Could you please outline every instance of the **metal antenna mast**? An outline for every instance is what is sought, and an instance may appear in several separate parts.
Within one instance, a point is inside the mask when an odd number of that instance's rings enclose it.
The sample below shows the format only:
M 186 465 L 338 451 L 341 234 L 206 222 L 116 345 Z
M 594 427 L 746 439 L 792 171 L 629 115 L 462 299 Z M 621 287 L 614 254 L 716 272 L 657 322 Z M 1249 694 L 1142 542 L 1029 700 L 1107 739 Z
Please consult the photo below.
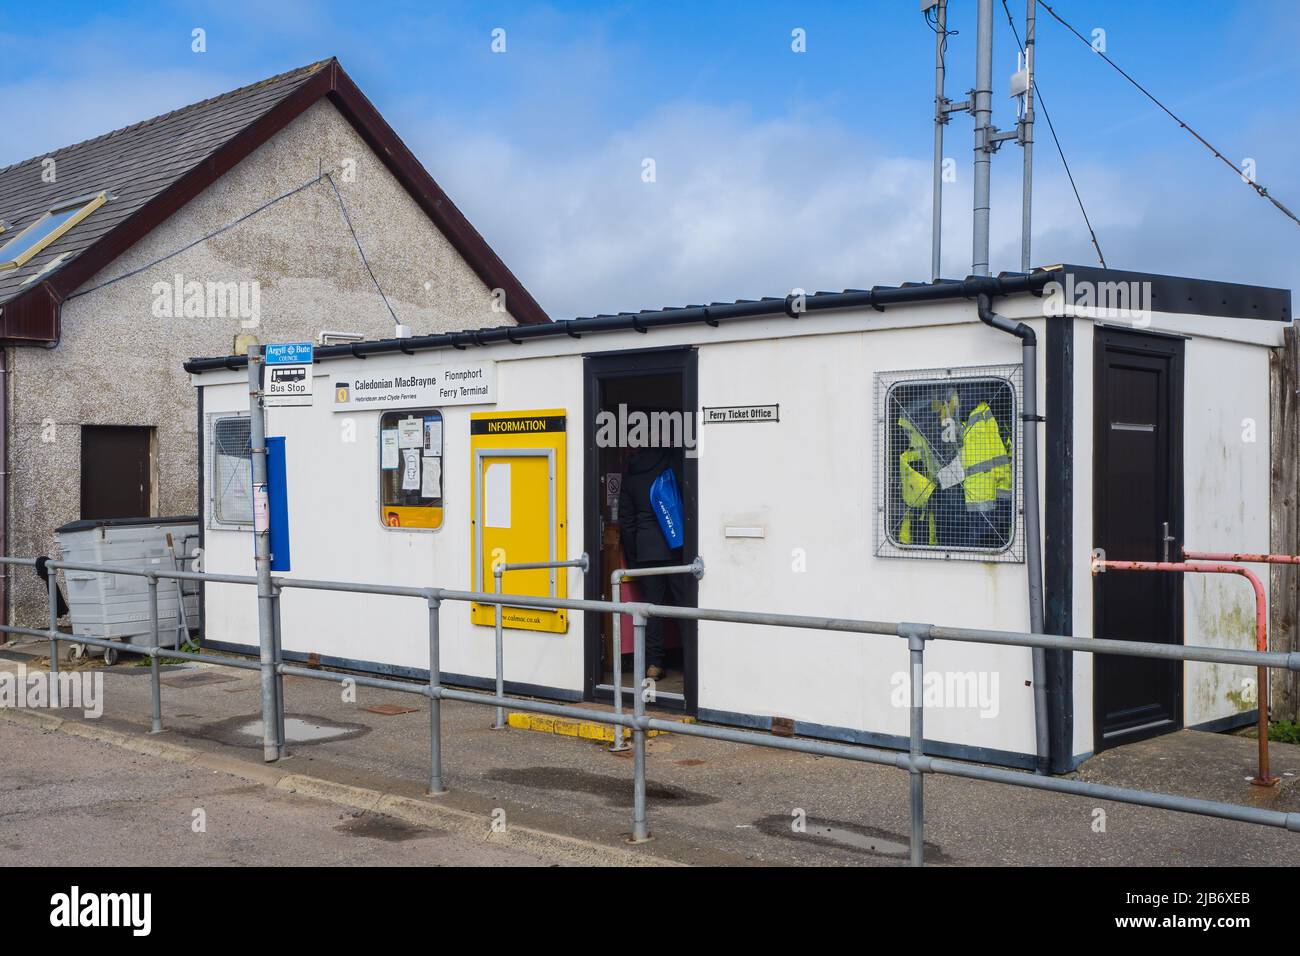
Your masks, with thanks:
M 993 0 L 978 0 L 977 15 L 976 82 L 972 95 L 972 112 L 975 121 L 974 138 L 974 168 L 972 274 L 979 276 L 989 275 L 991 155 L 996 146 L 991 138 L 994 129 L 991 122 L 992 98 Z
M 1011 81 L 1011 96 L 1023 100 L 1015 130 L 1002 132 L 992 122 L 993 0 L 978 0 L 977 13 L 976 85 L 966 102 L 952 103 L 944 93 L 947 28 L 947 0 L 921 0 L 921 7 L 936 36 L 931 278 L 940 278 L 942 240 L 943 130 L 953 112 L 969 111 L 974 118 L 974 157 L 972 275 L 990 275 L 991 156 L 1008 140 L 1015 140 L 1023 149 L 1021 271 L 1029 272 L 1031 251 L 1034 49 L 1036 0 L 1026 0 L 1026 41 L 1024 59 Z M 934 21 L 928 20 L 933 9 Z
M 939 279 L 941 271 L 943 167 L 943 132 L 951 113 L 971 110 L 971 102 L 954 103 L 945 96 L 945 59 L 948 35 L 947 24 L 947 10 L 948 0 L 921 0 L 921 10 L 928 18 L 930 9 L 935 11 L 935 19 L 932 26 L 936 34 L 935 61 L 936 81 L 935 85 L 934 144 L 932 202 L 932 238 L 931 275 L 933 281 Z
M 949 104 L 944 92 L 945 65 L 944 60 L 947 37 L 946 24 L 947 0 L 938 0 L 936 7 L 935 98 L 933 178 L 932 191 L 932 262 L 931 271 L 932 281 L 937 281 L 940 276 L 942 217 L 942 192 L 943 130 L 948 120 L 946 108 Z
M 1024 112 L 1018 127 L 1023 154 L 1021 272 L 1030 272 L 1032 201 L 1032 168 L 1034 112 L 1033 112 L 1036 0 L 1026 0 L 1026 25 L 1025 56 L 1023 69 L 1024 81 L 1024 90 L 1023 94 Z M 1015 86 L 1013 82 L 1013 95 L 1015 95 Z

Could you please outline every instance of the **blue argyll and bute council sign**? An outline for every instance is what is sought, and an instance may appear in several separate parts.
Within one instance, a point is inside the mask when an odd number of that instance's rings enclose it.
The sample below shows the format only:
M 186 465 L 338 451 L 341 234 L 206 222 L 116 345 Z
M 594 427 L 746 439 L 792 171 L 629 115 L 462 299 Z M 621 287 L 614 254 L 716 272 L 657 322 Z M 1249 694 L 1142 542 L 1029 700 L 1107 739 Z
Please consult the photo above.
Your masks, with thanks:
M 301 342 L 297 343 L 276 343 L 268 344 L 263 347 L 263 358 L 266 365 L 300 364 L 311 364 L 314 360 L 314 345 L 310 342 Z

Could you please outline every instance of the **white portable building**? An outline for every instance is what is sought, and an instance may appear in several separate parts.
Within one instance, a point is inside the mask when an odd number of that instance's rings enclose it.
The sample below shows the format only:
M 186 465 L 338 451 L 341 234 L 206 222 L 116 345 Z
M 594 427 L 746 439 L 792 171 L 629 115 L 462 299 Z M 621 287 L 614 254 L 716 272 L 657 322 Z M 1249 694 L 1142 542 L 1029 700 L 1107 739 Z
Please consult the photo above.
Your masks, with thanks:
M 684 600 L 699 606 L 1021 630 L 1031 626 L 1021 462 L 1024 381 L 1035 382 L 1046 632 L 1253 648 L 1253 595 L 1238 577 L 1090 572 L 1090 558 L 1178 560 L 1181 549 L 1269 550 L 1270 428 L 1269 360 L 1292 316 L 1287 290 L 1060 265 L 1025 274 L 729 303 L 317 348 L 311 406 L 267 408 L 268 435 L 284 436 L 293 577 L 490 590 L 493 553 L 521 562 L 592 556 L 592 570 L 507 574 L 506 593 L 608 596 L 610 571 L 619 564 L 618 488 L 631 446 L 656 440 L 681 447 L 686 558 L 703 557 L 703 579 L 685 579 Z M 1048 753 L 1038 754 L 1031 652 L 1020 647 L 934 642 L 927 651 L 927 752 L 1065 772 L 1099 749 L 1182 727 L 1228 728 L 1254 720 L 1253 670 L 1050 651 L 1046 656 Z M 896 638 L 703 622 L 666 635 L 671 659 L 657 702 L 717 723 L 768 728 L 777 719 L 803 735 L 906 748 L 905 643 Z M 288 589 L 283 594 L 283 642 L 287 658 L 419 678 L 427 674 L 426 608 L 415 600 Z M 193 359 L 187 366 L 198 389 L 205 570 L 252 574 L 246 358 Z M 610 664 L 619 636 L 600 614 L 528 614 L 506 611 L 505 677 L 509 691 L 564 700 L 610 700 Z M 483 688 L 494 679 L 492 609 L 447 602 L 442 611 L 444 681 Z M 978 414 L 991 416 L 1011 467 L 999 473 L 995 507 L 936 479 Z M 257 645 L 256 595 L 246 586 L 205 585 L 205 644 L 251 652 Z M 1023 323 L 1038 343 L 1032 378 L 1024 378 L 1022 339 L 980 320 L 981 293 L 1009 328 Z M 909 486 L 905 458 L 935 486 L 923 503 Z

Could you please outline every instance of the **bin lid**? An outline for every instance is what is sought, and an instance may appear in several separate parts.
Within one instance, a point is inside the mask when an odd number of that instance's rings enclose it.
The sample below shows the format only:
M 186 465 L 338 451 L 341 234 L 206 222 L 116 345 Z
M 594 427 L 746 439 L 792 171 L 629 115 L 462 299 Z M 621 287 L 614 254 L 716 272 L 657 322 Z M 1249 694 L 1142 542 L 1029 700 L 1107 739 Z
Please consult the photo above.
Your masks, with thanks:
M 56 533 L 84 531 L 104 527 L 148 526 L 159 525 L 198 524 L 198 516 L 160 516 L 158 517 L 141 517 L 98 519 L 83 519 L 64 524 L 56 529 Z

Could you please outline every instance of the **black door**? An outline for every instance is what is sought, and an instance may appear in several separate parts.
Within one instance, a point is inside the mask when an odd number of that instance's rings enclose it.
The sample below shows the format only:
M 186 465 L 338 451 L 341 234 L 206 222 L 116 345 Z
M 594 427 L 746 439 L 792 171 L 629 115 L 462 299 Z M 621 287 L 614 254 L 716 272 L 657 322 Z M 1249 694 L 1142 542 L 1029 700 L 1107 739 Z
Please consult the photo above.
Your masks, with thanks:
M 586 598 L 609 600 L 611 570 L 624 566 L 611 481 L 618 481 L 629 454 L 637 450 L 620 442 L 610 444 L 609 433 L 598 428 L 601 414 L 618 417 L 622 407 L 627 412 L 668 413 L 690 419 L 690 431 L 682 430 L 682 438 L 692 439 L 697 406 L 696 355 L 694 349 L 670 348 L 599 354 L 586 357 L 584 428 L 584 546 L 593 563 L 585 578 Z M 655 707 L 695 713 L 697 694 L 697 629 L 692 621 L 665 622 L 666 674 L 656 682 Z M 622 632 L 615 630 L 611 616 L 587 611 L 584 617 L 586 698 L 612 701 L 612 655 L 622 651 Z M 692 447 L 682 450 L 683 560 L 688 563 L 697 555 L 697 463 Z M 679 604 L 697 606 L 698 587 L 694 576 L 684 575 L 677 578 L 683 590 Z M 630 707 L 633 682 L 630 653 L 623 656 L 624 703 Z
M 1183 340 L 1169 337 L 1100 328 L 1096 331 L 1095 378 L 1094 543 L 1107 560 L 1178 561 L 1182 553 L 1182 444 Z M 1094 655 L 1094 723 L 1096 751 L 1181 727 L 1182 662 Z M 1182 644 L 1182 575 L 1163 572 L 1109 570 L 1094 576 L 1094 634 L 1099 637 Z
M 152 427 L 81 426 L 81 518 L 88 519 L 150 517 Z

